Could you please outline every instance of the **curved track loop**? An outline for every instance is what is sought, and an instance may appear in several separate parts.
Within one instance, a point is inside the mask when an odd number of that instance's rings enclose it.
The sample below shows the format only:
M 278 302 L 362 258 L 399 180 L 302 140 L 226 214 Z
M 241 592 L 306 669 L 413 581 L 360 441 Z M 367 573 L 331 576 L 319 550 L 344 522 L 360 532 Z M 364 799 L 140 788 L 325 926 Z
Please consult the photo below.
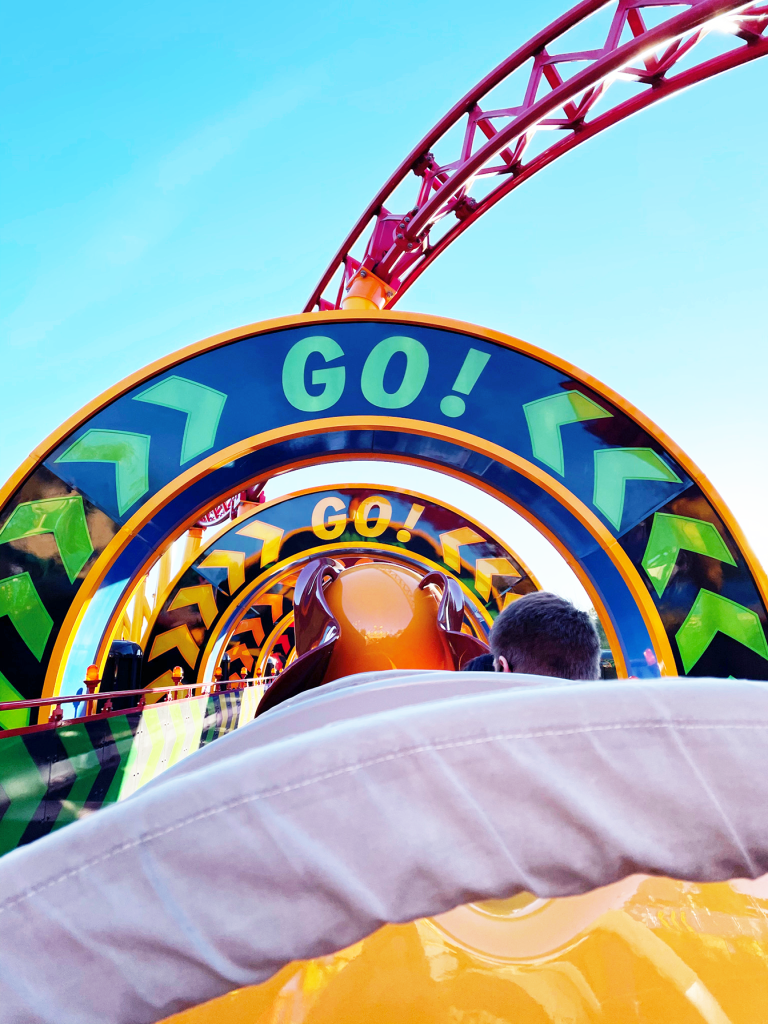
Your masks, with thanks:
M 304 310 L 341 308 L 344 297 L 362 269 L 384 281 L 380 305 L 390 309 L 416 279 L 452 241 L 508 193 L 575 146 L 630 115 L 689 86 L 768 53 L 768 2 L 742 4 L 731 0 L 672 3 L 662 0 L 619 0 L 606 37 L 597 48 L 552 54 L 548 48 L 573 28 L 611 4 L 605 0 L 584 0 L 508 57 L 456 104 L 413 150 L 377 194 L 345 240 L 312 295 Z M 516 104 L 484 110 L 479 103 L 499 86 L 516 88 Z M 415 200 L 406 214 L 393 214 L 384 206 L 399 186 L 415 190 Z M 691 51 L 715 31 L 721 53 L 691 65 Z M 638 90 L 629 98 L 610 105 L 609 86 L 620 81 L 633 83 Z M 440 164 L 431 149 L 441 143 L 453 156 Z M 367 232 L 368 238 L 362 262 L 350 254 Z M 323 298 L 323 291 L 342 272 L 334 299 Z M 527 64 L 524 74 L 509 82 L 512 75 Z M 670 74 L 685 59 L 686 69 Z M 656 23 L 653 28 L 645 25 L 652 17 Z M 463 119 L 463 130 L 452 131 Z

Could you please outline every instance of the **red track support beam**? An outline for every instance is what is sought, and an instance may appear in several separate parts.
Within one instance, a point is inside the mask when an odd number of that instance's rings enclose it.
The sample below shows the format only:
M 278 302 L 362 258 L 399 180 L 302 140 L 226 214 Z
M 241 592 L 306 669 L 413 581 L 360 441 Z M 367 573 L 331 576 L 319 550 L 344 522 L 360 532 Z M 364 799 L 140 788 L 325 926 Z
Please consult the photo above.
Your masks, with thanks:
M 553 54 L 548 49 L 568 31 L 611 3 L 606 0 L 584 0 L 526 43 L 481 81 L 436 124 L 379 191 L 345 240 L 307 303 L 306 311 L 366 305 L 390 309 L 445 248 L 498 201 L 563 154 L 621 120 L 685 88 L 768 53 L 768 2 L 743 4 L 732 0 L 704 0 L 672 3 L 667 0 L 618 0 L 606 37 L 593 49 Z M 407 213 L 394 215 L 385 206 L 391 195 L 404 182 L 412 182 L 415 201 Z M 715 31 L 724 52 L 696 64 L 696 46 Z M 642 91 L 611 106 L 609 88 L 619 80 L 634 83 Z M 500 85 L 512 91 L 510 104 L 485 110 L 479 103 Z M 447 139 L 448 132 L 465 118 L 463 138 Z M 670 16 L 648 29 L 642 12 L 658 21 L 660 11 Z M 453 148 L 439 161 L 433 152 L 441 145 Z M 327 298 L 324 291 L 338 278 L 334 294 Z M 528 73 L 509 81 L 522 67 Z

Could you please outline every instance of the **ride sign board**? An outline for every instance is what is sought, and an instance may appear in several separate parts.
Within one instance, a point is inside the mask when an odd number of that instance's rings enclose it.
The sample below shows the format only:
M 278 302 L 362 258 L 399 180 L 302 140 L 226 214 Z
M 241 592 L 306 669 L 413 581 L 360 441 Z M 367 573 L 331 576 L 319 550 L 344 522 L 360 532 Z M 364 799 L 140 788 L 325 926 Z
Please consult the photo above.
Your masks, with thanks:
M 187 682 L 210 683 L 206 670 L 220 635 L 230 635 L 246 610 L 257 606 L 245 630 L 258 652 L 283 615 L 291 611 L 290 589 L 281 597 L 285 579 L 294 581 L 301 565 L 322 555 L 356 560 L 359 556 L 398 562 L 426 571 L 439 570 L 459 581 L 486 630 L 495 616 L 510 601 L 540 588 L 518 556 L 482 525 L 449 506 L 418 493 L 383 487 L 353 485 L 305 491 L 272 501 L 236 521 L 197 551 L 189 564 L 182 567 L 146 632 L 143 686 L 170 686 L 172 669 L 181 663 Z M 122 612 L 118 605 L 112 616 L 116 622 Z
M 737 526 L 704 477 L 651 422 L 598 382 L 555 357 L 507 336 L 460 323 L 415 314 L 334 312 L 296 316 L 223 334 L 156 363 L 106 394 L 42 446 L 6 487 L 0 517 L 1 672 L 23 696 L 74 690 L 103 638 L 115 603 L 161 549 L 211 506 L 252 481 L 289 468 L 356 456 L 410 462 L 451 473 L 497 496 L 537 526 L 564 554 L 587 588 L 613 642 L 619 673 L 647 677 L 662 673 L 768 678 L 765 579 Z M 76 508 L 69 531 L 58 525 L 62 498 Z

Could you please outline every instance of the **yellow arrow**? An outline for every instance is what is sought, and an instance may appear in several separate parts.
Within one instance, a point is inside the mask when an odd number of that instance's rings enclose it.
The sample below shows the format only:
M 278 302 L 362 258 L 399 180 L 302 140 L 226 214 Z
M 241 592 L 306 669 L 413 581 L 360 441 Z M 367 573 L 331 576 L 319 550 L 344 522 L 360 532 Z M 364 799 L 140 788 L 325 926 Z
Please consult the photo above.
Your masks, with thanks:
M 158 689 L 166 687 L 170 687 L 176 685 L 173 677 L 172 670 L 168 670 L 164 673 L 150 682 L 149 689 Z M 157 703 L 165 697 L 165 693 L 155 695 L 147 694 L 145 700 L 147 704 Z M 178 693 L 184 693 L 184 691 L 175 691 Z
M 504 558 L 477 559 L 475 569 L 476 574 L 475 583 L 475 588 L 478 594 L 486 601 L 490 598 L 492 586 L 492 577 L 497 576 L 513 577 L 520 580 L 521 575 L 508 559 Z
M 242 551 L 216 550 L 210 554 L 199 564 L 199 568 L 226 568 L 230 597 L 245 583 L 245 555 Z
M 177 647 L 184 659 L 191 667 L 195 665 L 199 651 L 198 647 L 187 625 L 183 624 L 169 630 L 155 638 L 148 660 L 151 660 Z
M 468 527 L 462 527 L 450 532 L 444 533 L 439 535 L 444 563 L 456 572 L 461 572 L 461 562 L 459 552 L 460 547 L 479 542 L 483 542 L 487 539 Z
M 194 605 L 198 606 L 206 628 L 210 627 L 218 612 L 212 585 L 207 584 L 182 588 L 175 596 L 169 610 L 173 610 L 183 607 Z
M 284 530 L 258 519 L 254 519 L 238 530 L 238 534 L 263 541 L 260 559 L 260 566 L 263 567 L 278 560 Z

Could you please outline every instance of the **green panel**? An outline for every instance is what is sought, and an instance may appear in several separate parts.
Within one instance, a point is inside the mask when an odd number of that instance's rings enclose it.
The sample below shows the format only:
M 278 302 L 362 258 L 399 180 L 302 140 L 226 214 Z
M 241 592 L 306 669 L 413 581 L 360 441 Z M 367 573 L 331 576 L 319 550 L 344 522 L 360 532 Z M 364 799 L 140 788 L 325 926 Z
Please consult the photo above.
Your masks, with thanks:
M 0 711 L 0 729 L 8 729 L 24 728 L 29 725 L 30 708 L 14 710 Z M 24 700 L 23 696 L 8 680 L 0 671 L 0 703 Z
M 127 752 L 124 767 L 121 762 L 121 770 L 113 781 L 109 791 L 115 802 L 125 799 L 131 795 L 137 787 L 133 782 L 133 776 L 137 768 L 137 763 L 140 757 L 140 744 L 139 737 L 142 730 L 142 725 L 144 714 L 142 713 L 138 728 L 131 745 Z
M 131 752 L 134 748 L 134 734 L 129 723 L 128 716 L 123 715 L 107 719 L 113 735 L 120 761 L 103 801 L 104 805 L 118 801 L 123 780 L 127 772 Z
M 161 704 L 152 708 L 146 708 L 142 714 L 141 725 L 145 726 L 151 748 L 149 755 L 143 767 L 138 784 L 140 786 L 151 780 L 158 773 L 158 769 L 165 743 L 165 730 L 168 726 L 166 721 L 170 719 L 168 712 L 169 704 Z
M 209 727 L 206 733 L 204 744 L 203 743 L 201 734 L 201 745 L 205 745 L 211 742 L 215 737 L 217 727 L 216 712 L 216 702 L 213 694 L 210 694 L 206 705 L 204 718 L 211 717 L 212 723 Z
M 524 404 L 523 408 L 526 418 L 534 457 L 548 466 L 560 475 L 564 475 L 564 457 L 561 428 L 571 423 L 603 418 L 612 418 L 612 414 L 578 391 L 570 391 L 556 394 Z
M 201 697 L 190 704 L 192 722 L 190 726 L 188 751 L 191 752 L 199 748 L 200 742 L 207 704 L 207 698 Z
M 150 435 L 105 429 L 91 429 L 81 436 L 60 456 L 56 459 L 56 463 L 100 462 L 115 463 L 117 505 L 120 516 L 149 490 L 148 466 L 150 442 Z
M 750 609 L 729 599 L 705 589 L 701 589 L 688 615 L 676 635 L 676 639 L 686 675 L 694 667 L 717 633 L 721 632 L 743 644 L 755 653 L 768 661 L 768 644 L 758 615 Z
M 179 376 L 174 375 L 154 385 L 137 395 L 133 400 L 151 403 L 184 412 L 187 416 L 181 448 L 180 465 L 196 457 L 214 445 L 219 422 L 227 397 L 223 392 Z
M 682 482 L 678 476 L 655 451 L 649 448 L 612 448 L 596 450 L 594 454 L 595 477 L 594 481 L 593 504 L 618 531 L 621 527 L 627 482 L 633 480 L 668 482 Z
M 663 594 L 674 569 L 679 551 L 684 550 L 708 556 L 735 566 L 735 562 L 717 528 L 711 523 L 698 519 L 664 513 L 655 513 L 648 543 L 641 563 L 659 597 Z
M 8 615 L 16 629 L 37 660 L 41 660 L 54 622 L 43 604 L 28 571 L 0 581 L 0 616 Z
M 166 767 L 170 767 L 186 756 L 199 748 L 205 710 L 207 702 L 206 698 L 199 698 L 188 703 L 173 702 L 170 706 L 172 719 L 176 735 L 175 741 Z
M 10 802 L 0 820 L 0 854 L 15 848 L 45 795 L 47 787 L 35 762 L 27 749 L 22 736 L 0 737 L 0 784 Z
M 118 789 L 118 800 L 125 799 L 160 773 L 160 762 L 170 731 L 173 739 L 165 769 L 199 748 L 206 704 L 210 697 L 205 696 L 196 699 L 188 704 L 177 702 L 164 703 L 145 708 L 121 773 L 121 781 L 114 784 Z
M 179 761 L 183 752 L 184 742 L 186 735 L 186 725 L 183 706 L 178 702 L 174 702 L 168 705 L 170 713 L 170 718 L 174 735 L 174 742 L 169 755 L 166 767 L 170 767 Z
M 26 502 L 17 506 L 0 531 L 0 543 L 7 543 L 52 532 L 70 582 L 74 580 L 94 551 L 87 525 L 82 495 L 73 494 L 65 496 Z
M 92 744 L 84 723 L 79 722 L 61 726 L 56 732 L 64 747 L 75 776 L 75 780 L 66 799 L 62 801 L 62 805 L 52 830 L 57 829 L 78 819 L 83 806 L 101 769 L 98 754 Z

